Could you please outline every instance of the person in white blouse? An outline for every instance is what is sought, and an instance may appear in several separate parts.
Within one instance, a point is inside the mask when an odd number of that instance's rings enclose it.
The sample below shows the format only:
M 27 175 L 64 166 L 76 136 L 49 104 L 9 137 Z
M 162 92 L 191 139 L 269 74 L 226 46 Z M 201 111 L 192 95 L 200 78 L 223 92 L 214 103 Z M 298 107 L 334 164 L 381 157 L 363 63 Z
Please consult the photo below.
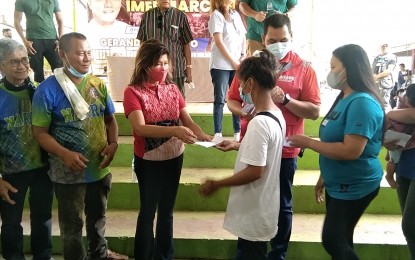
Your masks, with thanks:
M 223 109 L 225 101 L 226 93 L 234 77 L 235 71 L 245 54 L 245 38 L 246 30 L 238 12 L 231 8 L 233 0 L 211 0 L 211 16 L 208 24 L 209 32 L 212 36 L 213 40 L 212 49 L 209 68 L 214 88 L 214 106 L 213 110 L 214 124 L 214 131 L 216 136 L 222 136 L 222 127 Z M 238 116 L 232 116 L 235 141 L 239 141 L 240 131 L 240 124 Z

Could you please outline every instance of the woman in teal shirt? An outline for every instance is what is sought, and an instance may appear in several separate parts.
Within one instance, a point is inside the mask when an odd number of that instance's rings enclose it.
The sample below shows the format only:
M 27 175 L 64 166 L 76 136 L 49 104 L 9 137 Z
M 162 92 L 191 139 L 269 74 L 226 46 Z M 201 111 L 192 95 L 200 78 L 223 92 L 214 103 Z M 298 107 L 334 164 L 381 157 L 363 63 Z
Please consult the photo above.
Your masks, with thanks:
M 353 235 L 355 226 L 365 210 L 378 193 L 383 171 L 378 156 L 381 148 L 384 116 L 381 99 L 377 91 L 366 52 L 358 45 L 349 44 L 340 47 L 333 51 L 331 62 L 331 70 L 327 77 L 327 82 L 331 88 L 342 90 L 333 105 L 323 120 L 320 127 L 320 141 L 304 136 L 298 135 L 289 137 L 288 140 L 292 146 L 312 149 L 320 154 L 320 166 L 321 174 L 315 188 L 317 202 L 321 203 L 323 199 L 323 191 L 325 187 L 326 207 L 326 217 L 324 222 L 322 238 L 323 245 L 332 258 L 338 260 L 346 259 L 348 260 L 359 259 L 353 249 Z

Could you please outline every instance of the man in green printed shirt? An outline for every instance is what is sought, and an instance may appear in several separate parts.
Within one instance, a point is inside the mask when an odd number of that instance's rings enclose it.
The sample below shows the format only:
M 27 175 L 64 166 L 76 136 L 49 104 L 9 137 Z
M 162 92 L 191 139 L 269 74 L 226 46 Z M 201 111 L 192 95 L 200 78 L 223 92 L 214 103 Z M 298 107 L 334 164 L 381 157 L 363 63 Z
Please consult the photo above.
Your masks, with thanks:
M 33 98 L 32 122 L 34 135 L 40 146 L 50 154 L 50 169 L 49 174 L 55 186 L 55 193 L 58 203 L 58 214 L 64 259 L 128 259 L 128 257 L 117 254 L 108 249 L 108 244 L 104 236 L 106 224 L 106 211 L 112 176 L 108 167 L 114 156 L 118 146 L 118 128 L 114 115 L 115 110 L 111 98 L 103 81 L 95 76 L 88 74 L 92 59 L 90 47 L 84 35 L 73 32 L 62 36 L 59 45 L 59 54 L 64 64 L 64 68 L 55 69 L 54 75 L 42 82 L 37 89 Z M 86 217 L 86 229 L 88 244 L 88 251 L 84 248 L 82 239 L 83 219 L 83 212 Z M 81 110 L 79 103 L 84 105 Z M 65 92 L 68 88 L 72 91 Z

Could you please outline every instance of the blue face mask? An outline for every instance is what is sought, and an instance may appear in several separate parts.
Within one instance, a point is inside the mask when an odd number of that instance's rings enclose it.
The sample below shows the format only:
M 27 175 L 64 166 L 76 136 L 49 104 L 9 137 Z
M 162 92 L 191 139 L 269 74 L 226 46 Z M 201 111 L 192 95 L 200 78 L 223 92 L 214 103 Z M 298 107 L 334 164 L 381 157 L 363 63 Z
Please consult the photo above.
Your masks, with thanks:
M 243 93 L 243 89 L 244 89 L 248 81 L 246 81 L 244 85 L 241 87 L 239 89 L 240 96 L 242 100 L 245 104 L 253 104 L 252 98 L 251 95 L 252 89 L 250 93 L 245 94 Z
M 69 67 L 67 68 L 70 73 L 75 77 L 80 78 L 84 78 L 87 74 L 88 76 L 89 72 L 85 73 L 81 73 L 76 70 L 69 62 L 68 58 L 66 57 L 68 63 Z M 66 56 L 66 52 L 65 55 Z
M 83 74 L 79 72 L 74 68 L 70 65 L 68 69 L 69 72 L 75 77 L 79 78 L 83 78 L 88 74 L 90 73 L 88 72 Z

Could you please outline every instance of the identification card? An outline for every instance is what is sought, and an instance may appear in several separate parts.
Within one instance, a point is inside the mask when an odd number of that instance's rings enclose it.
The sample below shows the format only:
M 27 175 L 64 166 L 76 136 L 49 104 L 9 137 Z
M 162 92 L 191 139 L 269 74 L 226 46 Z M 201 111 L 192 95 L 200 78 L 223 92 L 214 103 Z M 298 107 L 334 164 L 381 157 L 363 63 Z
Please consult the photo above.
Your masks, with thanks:
M 273 7 L 271 1 L 268 1 L 267 4 L 267 11 L 273 10 Z

